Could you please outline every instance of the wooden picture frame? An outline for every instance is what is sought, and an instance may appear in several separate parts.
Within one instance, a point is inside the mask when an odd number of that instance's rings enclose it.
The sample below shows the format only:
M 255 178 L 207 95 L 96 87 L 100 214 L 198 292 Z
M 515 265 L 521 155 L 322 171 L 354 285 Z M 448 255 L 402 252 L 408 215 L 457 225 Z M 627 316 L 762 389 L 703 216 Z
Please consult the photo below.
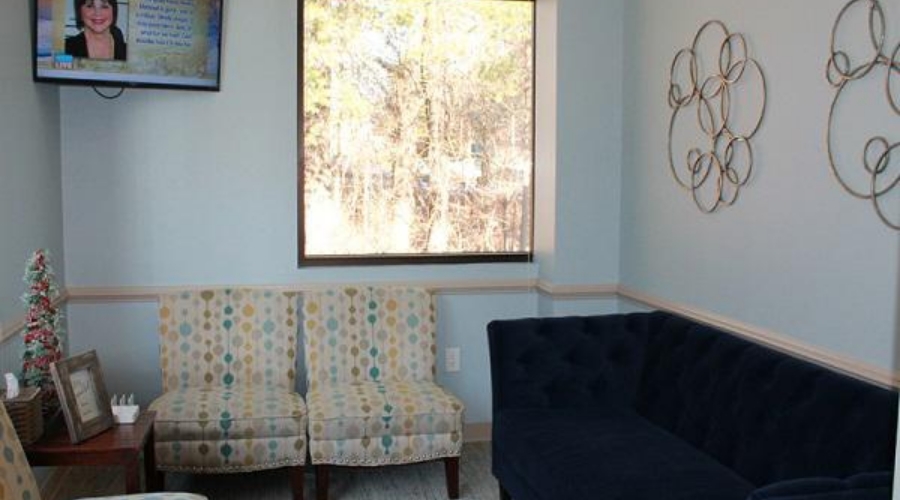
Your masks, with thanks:
M 110 400 L 105 386 L 100 364 L 96 351 L 92 350 L 51 364 L 50 368 L 72 444 L 76 444 L 100 433 L 113 426 L 114 422 Z

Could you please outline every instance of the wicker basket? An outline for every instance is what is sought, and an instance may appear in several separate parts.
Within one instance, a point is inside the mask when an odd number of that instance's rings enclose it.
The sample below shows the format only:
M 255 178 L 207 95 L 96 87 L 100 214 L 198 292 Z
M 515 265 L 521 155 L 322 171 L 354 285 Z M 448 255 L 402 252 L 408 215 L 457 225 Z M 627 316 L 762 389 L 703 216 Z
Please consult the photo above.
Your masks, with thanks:
M 24 447 L 38 440 L 43 433 L 42 403 L 39 388 L 31 387 L 24 387 L 16 398 L 6 399 L 5 394 L 0 394 L 0 397 L 13 424 L 20 441 Z

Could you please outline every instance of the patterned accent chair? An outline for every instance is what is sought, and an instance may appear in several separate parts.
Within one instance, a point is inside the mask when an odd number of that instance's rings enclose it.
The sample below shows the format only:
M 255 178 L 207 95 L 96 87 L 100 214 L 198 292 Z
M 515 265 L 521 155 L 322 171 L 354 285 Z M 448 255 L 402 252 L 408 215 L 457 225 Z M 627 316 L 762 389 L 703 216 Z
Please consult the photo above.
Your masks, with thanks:
M 161 357 L 164 393 L 149 406 L 157 412 L 155 427 L 157 468 L 162 471 L 201 473 L 235 473 L 289 467 L 294 499 L 303 499 L 303 472 L 307 451 L 306 431 L 307 413 L 304 401 L 295 390 L 297 343 L 298 294 L 266 290 L 220 290 L 190 291 L 162 296 L 159 309 Z
M 317 500 L 328 500 L 328 465 L 363 467 L 412 463 L 443 459 L 449 498 L 459 498 L 459 458 L 462 446 L 463 403 L 434 382 L 436 345 L 435 305 L 433 297 L 424 290 L 413 289 L 360 287 L 304 293 L 304 340 L 308 387 L 310 453 L 316 472 Z
M 4 406 L 0 404 L 0 499 L 7 500 L 41 500 L 40 492 L 16 432 Z M 203 496 L 181 493 L 149 493 L 144 494 L 108 497 L 102 497 L 107 500 L 207 500 Z

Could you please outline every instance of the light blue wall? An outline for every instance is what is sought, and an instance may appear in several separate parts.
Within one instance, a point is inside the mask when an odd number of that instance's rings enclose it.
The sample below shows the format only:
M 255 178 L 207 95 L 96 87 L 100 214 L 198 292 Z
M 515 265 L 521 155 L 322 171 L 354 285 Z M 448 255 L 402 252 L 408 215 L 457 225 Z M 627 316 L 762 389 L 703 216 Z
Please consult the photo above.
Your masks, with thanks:
M 302 280 L 352 279 L 364 272 L 367 279 L 386 279 L 399 275 L 396 269 L 296 270 L 296 259 L 296 67 L 271 61 L 296 61 L 296 4 L 269 0 L 272 6 L 257 8 L 236 2 L 227 9 L 223 91 L 216 94 L 132 90 L 116 101 L 102 101 L 88 89 L 63 89 L 62 96 L 64 175 L 69 278 L 73 285 L 168 285 L 182 283 L 266 283 Z M 621 168 L 621 73 L 622 1 L 565 0 L 559 3 L 559 42 L 557 191 L 551 199 L 555 206 L 556 247 L 548 257 L 555 272 L 540 276 L 557 284 L 616 283 L 618 276 L 619 191 Z M 505 278 L 536 277 L 539 269 L 532 265 L 415 268 L 398 272 L 425 278 L 464 277 Z
M 71 287 L 287 284 L 405 280 L 529 280 L 539 278 L 539 264 L 355 268 L 297 269 L 296 224 L 297 127 L 296 2 L 258 0 L 229 3 L 226 13 L 222 93 L 136 90 L 115 101 L 101 100 L 88 89 L 70 88 L 61 91 L 62 137 L 67 279 Z M 565 189 L 558 193 L 557 228 L 564 243 L 550 255 L 560 273 L 541 277 L 557 284 L 602 284 L 617 278 L 620 111 L 615 111 L 622 77 L 603 71 L 602 58 L 619 58 L 621 0 L 600 7 L 588 0 L 560 1 L 559 57 L 576 78 L 560 77 L 562 88 L 572 95 L 559 98 L 559 129 L 572 153 L 560 154 L 557 175 Z M 144 403 L 160 391 L 154 304 L 72 304 L 69 311 L 73 351 L 98 348 L 111 391 L 136 391 Z M 467 403 L 469 423 L 490 420 L 489 368 L 485 326 L 490 319 L 539 315 L 538 295 L 534 293 L 441 294 L 439 305 L 439 345 L 462 347 L 462 373 L 444 374 L 442 354 L 439 377 Z M 616 311 L 615 300 L 581 301 L 550 304 L 550 314 L 560 308 L 585 314 Z M 600 100 L 593 96 L 597 83 L 610 91 Z M 603 31 L 582 19 L 602 18 Z M 607 48 L 596 54 L 586 45 Z
M 625 0 L 560 0 L 558 12 L 558 105 L 556 206 L 557 210 L 557 247 L 551 281 L 563 283 L 617 283 L 619 279 L 619 242 L 622 145 L 623 51 L 624 25 L 623 21 Z
M 896 367 L 894 356 L 897 333 L 899 237 L 877 220 L 870 205 L 843 193 L 829 171 L 824 143 L 826 120 L 833 92 L 823 79 L 832 25 L 845 0 L 761 1 L 750 4 L 737 0 L 631 0 L 626 6 L 626 49 L 625 154 L 623 190 L 622 273 L 623 283 L 640 291 L 790 336 L 797 340 L 886 370 Z M 769 81 L 769 100 L 765 123 L 753 143 L 757 162 L 755 174 L 735 206 L 711 216 L 700 214 L 686 193 L 677 188 L 668 168 L 666 142 L 670 112 L 666 103 L 670 63 L 677 50 L 690 44 L 697 29 L 708 19 L 722 19 L 732 30 L 745 33 L 751 53 L 761 63 Z M 874 101 L 841 108 L 841 137 L 848 138 L 859 132 L 888 135 L 892 142 L 900 139 L 896 118 L 873 110 L 887 110 L 882 79 L 874 83 Z M 888 15 L 890 48 L 900 42 L 900 4 L 882 1 Z M 900 203 L 891 206 L 900 215 Z M 860 152 L 864 142 L 855 144 Z
M 18 2 L 15 7 L 4 5 L 0 23 L 0 130 L 0 324 L 9 324 L 23 317 L 26 311 L 20 300 L 26 286 L 22 280 L 27 258 L 36 248 L 48 248 L 55 259 L 54 266 L 61 281 L 64 276 L 60 168 L 59 100 L 57 88 L 34 84 L 31 80 L 30 18 L 26 2 Z M 16 337 L 0 347 L 0 373 L 19 370 L 18 352 L 21 343 Z
M 77 353 L 93 350 L 97 351 L 108 392 L 117 394 L 134 392 L 140 404 L 146 405 L 161 392 L 161 372 L 159 366 L 159 344 L 157 338 L 157 303 L 120 303 L 116 304 L 78 304 L 69 306 L 68 326 L 71 332 L 70 339 L 70 352 Z
M 539 293 L 537 300 L 537 317 L 555 317 L 603 314 L 613 314 L 621 312 L 622 301 L 617 296 L 601 297 L 582 297 L 562 298 L 543 293 Z
M 541 278 L 560 285 L 622 282 L 639 290 L 776 331 L 817 346 L 890 369 L 895 364 L 900 241 L 874 219 L 870 207 L 842 193 L 826 170 L 821 145 L 830 92 L 821 79 L 831 21 L 844 0 L 785 2 L 766 0 L 752 8 L 736 0 L 623 1 L 551 0 L 557 10 L 557 147 L 550 244 L 539 265 L 464 266 L 400 268 L 296 269 L 296 257 L 296 45 L 296 2 L 230 2 L 227 11 L 223 92 L 215 94 L 129 90 L 119 101 L 102 101 L 86 88 L 57 90 L 30 83 L 26 8 L 0 17 L 0 62 L 5 69 L 0 75 L 0 322 L 19 315 L 23 259 L 33 247 L 45 246 L 62 256 L 60 199 L 65 198 L 66 279 L 71 286 L 155 286 L 301 283 L 339 281 Z M 752 53 L 760 59 L 770 80 L 770 104 L 765 126 L 756 140 L 759 170 L 737 206 L 714 216 L 701 216 L 669 176 L 665 156 L 667 70 L 675 51 L 688 43 L 703 20 L 719 18 L 748 35 Z M 463 347 L 462 373 L 438 376 L 468 402 L 470 423 L 488 420 L 490 395 L 484 324 L 498 317 L 601 313 L 644 308 L 610 299 L 554 301 L 542 294 L 441 295 L 439 343 Z M 134 390 L 146 401 L 159 388 L 155 304 L 72 304 L 69 312 L 72 350 L 99 349 L 112 391 Z M 0 368 L 15 357 L 0 350 Z M 61 112 L 62 193 L 59 186 Z M 890 19 L 899 19 L 892 3 Z

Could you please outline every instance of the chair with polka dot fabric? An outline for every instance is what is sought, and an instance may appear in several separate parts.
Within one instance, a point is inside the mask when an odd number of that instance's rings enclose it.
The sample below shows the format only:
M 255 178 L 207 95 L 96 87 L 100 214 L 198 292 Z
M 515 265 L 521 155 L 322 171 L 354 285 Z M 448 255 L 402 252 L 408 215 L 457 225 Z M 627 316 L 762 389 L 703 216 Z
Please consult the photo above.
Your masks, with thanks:
M 434 297 L 425 290 L 409 288 L 349 287 L 340 289 L 314 291 L 303 294 L 303 331 L 308 387 L 310 456 L 316 470 L 316 490 L 318 500 L 327 500 L 329 465 L 367 467 L 444 460 L 447 488 L 450 498 L 457 498 L 459 493 L 458 465 L 462 446 L 463 402 L 435 383 L 436 329 Z
M 0 404 L 0 499 L 7 500 L 41 500 L 40 491 L 15 430 L 4 406 Z M 207 500 L 204 496 L 182 493 L 149 493 L 143 494 L 108 497 L 102 497 L 106 500 Z
M 160 344 L 163 392 L 149 407 L 157 413 L 155 425 L 157 467 L 160 471 L 198 473 L 236 473 L 290 467 L 295 500 L 303 498 L 303 471 L 307 450 L 307 413 L 304 401 L 295 389 L 298 321 L 298 293 L 256 289 L 219 289 L 175 293 L 161 296 L 159 311 Z

